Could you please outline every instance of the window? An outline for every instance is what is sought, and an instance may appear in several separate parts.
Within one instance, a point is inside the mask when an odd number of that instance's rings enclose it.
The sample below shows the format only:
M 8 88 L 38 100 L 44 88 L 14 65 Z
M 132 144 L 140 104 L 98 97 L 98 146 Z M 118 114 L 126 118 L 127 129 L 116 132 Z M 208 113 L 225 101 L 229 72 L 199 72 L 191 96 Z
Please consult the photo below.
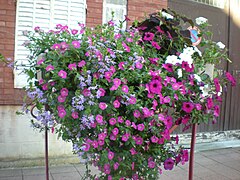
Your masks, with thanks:
M 31 31 L 37 26 L 41 27 L 41 29 L 46 30 L 53 29 L 56 24 L 60 24 L 67 25 L 71 28 L 78 27 L 78 22 L 85 23 L 86 16 L 85 11 L 86 4 L 86 0 L 18 0 L 17 3 L 16 21 L 15 44 L 15 58 L 19 63 L 23 64 L 27 64 L 27 56 L 29 53 L 26 48 L 22 45 L 27 39 L 23 35 L 23 31 L 27 30 Z M 26 85 L 26 75 L 23 74 L 21 69 L 15 70 L 15 74 L 14 85 L 15 88 L 21 88 Z
M 103 3 L 103 23 L 107 23 L 108 21 L 112 19 L 112 12 L 114 12 L 114 19 L 118 25 L 120 19 L 120 21 L 123 21 L 125 19 L 124 15 L 127 15 L 127 0 L 104 0 Z M 123 25 L 123 28 L 126 28 L 126 21 Z
M 219 9 L 224 9 L 225 5 L 226 7 L 226 2 L 228 1 L 225 0 L 190 0 L 193 1 L 204 4 L 211 6 L 221 8 Z

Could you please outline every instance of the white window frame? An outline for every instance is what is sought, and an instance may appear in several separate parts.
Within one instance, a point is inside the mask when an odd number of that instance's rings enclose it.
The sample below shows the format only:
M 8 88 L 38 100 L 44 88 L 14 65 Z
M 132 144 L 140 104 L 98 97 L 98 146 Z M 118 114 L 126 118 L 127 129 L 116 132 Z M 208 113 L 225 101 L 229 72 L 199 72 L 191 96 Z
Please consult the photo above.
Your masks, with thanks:
M 22 59 L 19 60 L 23 62 L 24 65 L 27 61 L 27 56 L 28 54 L 26 48 L 20 46 L 21 40 L 23 43 L 23 35 L 21 35 L 21 27 L 25 26 L 26 25 L 21 25 L 21 23 L 19 19 L 24 17 L 24 13 L 22 11 L 20 14 L 20 3 L 25 4 L 29 3 L 29 9 L 30 5 L 32 8 L 37 10 L 36 8 L 36 4 L 42 4 L 43 0 L 18 0 L 16 6 L 16 17 L 15 38 L 15 47 L 14 58 L 17 62 L 20 58 L 19 53 L 22 51 L 26 51 L 26 58 Z M 82 18 L 78 18 L 80 22 L 85 24 L 86 22 L 86 10 L 87 6 L 86 4 L 86 0 L 66 0 L 68 5 L 66 9 L 67 13 L 67 20 L 66 18 L 67 23 L 63 25 L 67 25 L 71 28 L 73 28 L 78 27 L 77 22 L 73 22 L 71 16 L 75 17 L 73 13 L 77 12 L 74 8 L 78 8 L 80 7 L 82 11 L 80 12 L 80 9 L 78 12 L 82 14 Z M 55 25 L 59 23 L 54 16 L 54 12 L 55 13 L 59 11 L 54 7 L 58 1 L 61 3 L 59 4 L 64 3 L 63 1 L 59 0 L 48 0 L 49 2 L 49 6 L 47 5 L 49 8 L 49 23 L 48 28 L 43 30 L 48 30 L 52 29 L 56 26 Z M 27 86 L 27 76 L 22 74 L 20 74 L 20 70 L 14 70 L 14 88 L 23 88 L 26 84 Z M 36 15 L 35 11 L 33 11 L 31 25 L 27 25 L 28 30 L 34 30 L 34 27 L 38 26 L 42 27 L 40 26 L 42 25 L 36 24 Z M 73 23 L 77 23 L 75 27 L 73 27 Z M 73 5 L 77 3 L 79 7 Z M 31 13 L 30 11 L 26 11 L 26 13 Z M 24 55 L 20 56 L 23 58 Z M 25 8 L 23 7 L 21 6 L 21 8 Z M 29 17 L 31 16 L 26 16 Z
M 117 23 L 118 25 L 119 21 L 119 20 L 123 21 L 124 19 L 124 15 L 127 15 L 127 0 L 126 0 L 126 4 L 122 5 L 121 4 L 117 4 L 107 3 L 107 0 L 103 0 L 103 11 L 102 20 L 103 24 L 109 22 L 107 21 L 111 20 L 112 17 L 107 17 L 106 11 L 108 7 L 109 8 L 114 10 L 114 9 L 118 10 L 116 9 L 121 9 L 123 10 L 123 14 L 121 19 L 119 19 L 118 20 L 118 16 L 117 18 L 115 13 L 114 17 L 115 23 Z M 124 22 L 123 25 L 123 29 L 126 29 L 126 22 Z

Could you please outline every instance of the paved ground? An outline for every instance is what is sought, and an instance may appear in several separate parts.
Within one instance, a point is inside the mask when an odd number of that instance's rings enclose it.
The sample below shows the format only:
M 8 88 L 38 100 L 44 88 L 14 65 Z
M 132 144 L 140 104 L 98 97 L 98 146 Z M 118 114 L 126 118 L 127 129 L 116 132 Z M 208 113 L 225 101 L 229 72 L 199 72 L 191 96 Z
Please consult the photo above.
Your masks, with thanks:
M 240 147 L 236 148 L 232 148 L 206 151 L 199 152 L 195 154 L 194 173 L 194 180 L 240 180 Z M 45 171 L 44 167 L 38 167 L 36 168 L 8 169 L 0 169 L 0 180 L 45 180 Z M 80 164 L 73 164 L 70 165 L 50 167 L 50 180 L 81 180 L 84 170 L 84 166 Z M 177 167 L 172 171 L 164 171 L 159 180 L 188 180 L 188 164 L 185 165 Z

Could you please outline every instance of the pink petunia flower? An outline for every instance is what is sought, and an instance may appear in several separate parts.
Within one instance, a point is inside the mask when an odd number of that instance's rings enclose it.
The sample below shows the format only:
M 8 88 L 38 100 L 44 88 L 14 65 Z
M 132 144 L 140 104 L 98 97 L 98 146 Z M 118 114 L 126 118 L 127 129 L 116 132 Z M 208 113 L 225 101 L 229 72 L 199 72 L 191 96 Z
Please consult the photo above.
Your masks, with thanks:
M 135 143 L 138 145 L 142 145 L 143 143 L 143 138 L 139 137 L 138 136 L 135 140 Z
M 91 95 L 91 91 L 89 89 L 85 88 L 82 92 L 83 95 L 87 97 Z
M 122 135 L 122 141 L 126 142 L 126 140 L 127 142 L 130 136 L 127 132 L 126 134 Z
M 58 76 L 64 79 L 68 78 L 67 77 L 67 72 L 63 71 L 65 70 L 61 70 L 58 72 Z
M 79 117 L 77 112 L 72 112 L 71 116 L 72 116 L 73 119 L 77 119 Z
M 148 167 L 150 168 L 154 168 L 155 166 L 155 162 L 153 161 L 148 161 Z
M 130 125 L 131 127 L 131 121 L 127 120 L 125 121 L 125 125 L 129 127 Z
M 114 158 L 114 153 L 111 151 L 109 151 L 108 154 L 108 159 L 111 160 Z
M 118 136 L 119 130 L 118 128 L 114 128 L 112 131 L 112 134 L 116 136 L 117 134 Z
M 71 70 L 78 68 L 77 67 L 76 63 L 72 63 L 68 65 L 68 69 Z
M 126 52 L 130 52 L 130 47 L 128 46 L 123 42 L 122 41 L 122 45 Z
M 120 102 L 117 100 L 116 99 L 113 103 L 114 108 L 119 108 L 120 106 Z
M 103 102 L 101 102 L 99 103 L 99 107 L 101 110 L 105 110 L 107 108 L 107 104 Z
M 137 154 L 137 151 L 133 148 L 131 148 L 130 151 L 131 155 L 133 155 Z
M 195 103 L 195 107 L 197 110 L 201 110 L 202 109 L 202 105 L 198 103 L 196 105 Z
M 151 137 L 151 142 L 154 143 L 158 143 L 158 139 L 159 141 L 158 137 L 154 136 Z
M 133 112 L 133 114 L 135 118 L 139 118 L 141 115 L 140 111 L 136 110 Z
M 146 32 L 144 37 L 143 40 L 148 41 L 152 41 L 154 37 L 154 34 L 150 32 Z
M 61 45 L 59 44 L 54 44 L 51 48 L 51 49 L 56 50 L 60 49 L 61 47 Z
M 78 33 L 78 30 L 76 29 L 72 29 L 71 32 L 74 36 L 75 35 Z
M 54 70 L 54 66 L 50 65 L 49 64 L 46 68 L 46 71 L 50 71 Z
M 153 47 L 154 47 L 158 50 L 162 49 L 161 48 L 161 46 L 159 46 L 159 44 L 157 42 L 153 41 L 151 43 Z
M 73 43 L 72 44 L 74 48 L 80 48 L 80 42 L 76 40 L 71 42 Z
M 62 88 L 60 92 L 61 96 L 66 97 L 68 96 L 68 92 L 69 92 L 67 88 Z
M 109 120 L 109 124 L 113 126 L 113 124 L 114 126 L 117 122 L 115 118 L 110 118 Z
M 115 86 L 119 87 L 121 84 L 121 80 L 117 78 L 113 79 L 113 82 Z
M 137 62 L 135 66 L 136 66 L 137 69 L 142 69 L 143 67 L 142 63 L 138 62 Z
M 64 118 L 66 116 L 66 112 L 65 109 L 62 109 L 58 111 L 58 115 L 60 118 Z
M 78 67 L 82 67 L 86 65 L 86 62 L 83 60 L 78 63 Z
M 225 74 L 227 79 L 230 81 L 232 86 L 236 86 L 236 80 L 229 72 L 225 72 L 227 73 Z
M 123 85 L 122 87 L 122 91 L 125 93 L 128 93 L 129 91 L 129 89 L 127 85 Z
M 189 102 L 183 102 L 182 110 L 186 112 L 187 113 L 191 113 L 191 112 L 194 108 L 194 107 L 193 103 Z
M 118 68 L 122 70 L 124 70 L 124 66 L 125 62 L 121 62 L 118 64 Z
M 58 98 L 58 102 L 62 103 L 65 102 L 66 98 L 66 97 L 59 95 Z
M 97 92 L 97 95 L 98 93 L 100 97 L 101 95 L 101 97 L 105 96 L 106 91 L 102 88 L 99 88 Z
M 136 98 L 132 96 L 131 96 L 128 101 L 129 104 L 136 104 Z
M 110 174 L 111 170 L 110 164 L 105 164 L 104 167 L 104 173 L 106 174 Z
M 219 117 L 220 111 L 219 105 L 215 105 L 214 108 L 214 116 Z
M 162 86 L 160 81 L 156 80 L 152 80 L 149 84 L 149 88 L 148 86 L 150 92 L 154 94 L 160 94 L 161 92 Z
M 208 99 L 207 97 L 207 107 L 208 109 L 212 109 L 214 104 L 213 103 L 213 99 L 209 97 Z
M 164 169 L 167 170 L 172 170 L 174 166 L 174 160 L 171 158 L 169 158 L 165 160 L 164 163 Z
M 115 162 L 113 166 L 115 171 L 116 170 L 117 170 L 119 166 L 119 163 L 117 162 Z
M 102 116 L 99 114 L 98 114 L 95 119 L 96 119 L 96 121 L 100 124 L 104 123 L 103 122 L 103 116 Z
M 165 64 L 164 64 L 161 66 L 169 72 L 173 72 L 173 65 L 169 63 Z
M 37 61 L 37 65 L 41 65 L 44 61 L 44 59 L 39 59 L 41 60 Z
M 137 125 L 137 129 L 140 131 L 143 131 L 145 127 L 143 123 Z

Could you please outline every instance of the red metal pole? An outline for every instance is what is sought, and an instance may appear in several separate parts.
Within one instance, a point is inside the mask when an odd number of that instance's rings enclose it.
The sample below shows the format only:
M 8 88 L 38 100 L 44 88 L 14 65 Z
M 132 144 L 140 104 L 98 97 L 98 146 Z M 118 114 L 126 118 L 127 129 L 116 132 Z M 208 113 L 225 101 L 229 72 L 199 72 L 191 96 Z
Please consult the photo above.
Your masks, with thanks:
M 46 126 L 45 129 L 45 166 L 46 176 L 46 180 L 49 180 L 49 171 L 48 156 L 48 131 Z
M 191 144 L 190 155 L 189 170 L 189 180 L 193 180 L 193 176 L 194 166 L 193 168 L 194 164 L 194 150 L 195 146 L 196 138 L 197 124 L 193 124 L 192 131 Z

